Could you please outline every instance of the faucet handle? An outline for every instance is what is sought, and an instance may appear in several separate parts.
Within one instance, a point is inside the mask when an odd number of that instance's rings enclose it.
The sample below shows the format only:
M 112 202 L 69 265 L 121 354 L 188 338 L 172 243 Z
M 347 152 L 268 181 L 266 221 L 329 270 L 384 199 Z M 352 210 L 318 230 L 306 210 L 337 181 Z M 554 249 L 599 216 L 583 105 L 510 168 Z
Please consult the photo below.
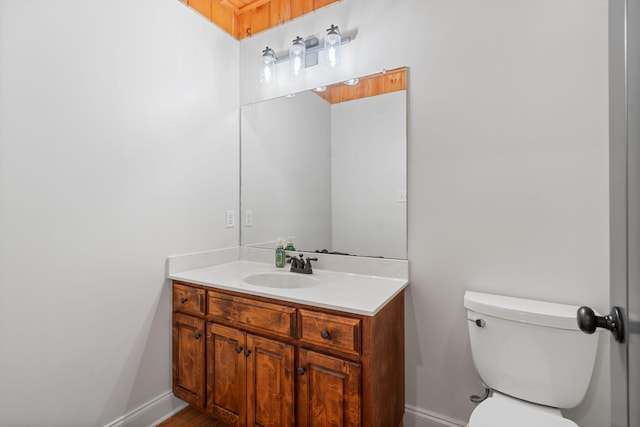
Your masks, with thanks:
M 307 257 L 306 259 L 306 263 L 304 264 L 304 268 L 305 272 L 310 273 L 312 273 L 312 266 L 311 261 L 316 261 L 319 259 L 317 258 L 313 258 Z

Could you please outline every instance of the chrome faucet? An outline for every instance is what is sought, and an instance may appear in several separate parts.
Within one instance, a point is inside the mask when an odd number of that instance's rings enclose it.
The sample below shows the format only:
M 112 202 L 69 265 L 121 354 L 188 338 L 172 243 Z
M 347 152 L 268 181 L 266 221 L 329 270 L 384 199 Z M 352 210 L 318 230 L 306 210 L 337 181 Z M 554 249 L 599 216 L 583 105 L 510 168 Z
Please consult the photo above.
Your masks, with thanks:
M 288 260 L 286 261 L 291 264 L 290 272 L 306 274 L 311 274 L 313 273 L 311 261 L 317 261 L 319 258 L 313 258 L 307 257 L 305 262 L 304 255 L 305 254 L 299 253 L 298 258 L 287 256 Z

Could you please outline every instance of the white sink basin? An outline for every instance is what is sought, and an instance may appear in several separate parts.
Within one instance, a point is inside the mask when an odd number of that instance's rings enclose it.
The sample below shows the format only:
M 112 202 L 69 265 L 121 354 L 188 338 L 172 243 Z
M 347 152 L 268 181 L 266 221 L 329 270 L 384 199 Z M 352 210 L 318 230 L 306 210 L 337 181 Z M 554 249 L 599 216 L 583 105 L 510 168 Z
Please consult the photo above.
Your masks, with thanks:
M 311 276 L 298 273 L 284 272 L 268 272 L 264 273 L 258 273 L 249 275 L 243 279 L 245 283 L 256 286 L 275 288 L 286 288 L 290 289 L 307 288 L 312 287 L 317 285 L 318 279 Z

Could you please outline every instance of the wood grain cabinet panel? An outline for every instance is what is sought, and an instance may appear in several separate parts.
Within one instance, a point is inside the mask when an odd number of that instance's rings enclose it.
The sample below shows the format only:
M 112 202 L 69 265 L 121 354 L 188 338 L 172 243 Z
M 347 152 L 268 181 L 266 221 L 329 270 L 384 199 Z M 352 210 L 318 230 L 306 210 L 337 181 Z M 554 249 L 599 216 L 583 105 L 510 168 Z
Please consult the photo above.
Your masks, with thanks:
M 294 426 L 294 350 L 293 346 L 249 334 L 247 338 L 247 348 L 252 352 L 248 358 L 247 371 L 247 382 L 248 426 L 270 427 Z
M 355 363 L 305 350 L 301 350 L 299 357 L 300 373 L 298 381 L 298 393 L 297 397 L 298 411 L 298 427 L 359 427 L 361 418 L 360 365 Z
M 211 323 L 207 327 L 207 408 L 213 415 L 235 427 L 242 427 L 246 425 L 246 357 L 243 353 L 246 349 L 246 337 L 244 333 L 238 330 Z
M 303 342 L 322 346 L 353 354 L 359 354 L 360 350 L 361 334 L 361 319 L 303 309 L 299 309 L 299 338 Z
M 173 304 L 174 310 L 199 315 L 205 315 L 205 290 L 181 284 L 175 283 L 173 287 Z
M 293 379 L 294 359 L 294 349 L 291 345 L 245 333 L 239 330 L 212 323 L 207 325 L 207 390 L 208 396 L 207 409 L 211 414 L 235 427 L 253 426 L 258 427 L 281 427 L 294 425 L 294 383 Z
M 205 374 L 204 370 L 205 356 L 204 320 L 180 313 L 175 313 L 173 323 L 173 361 L 172 365 L 173 385 L 173 391 L 176 396 L 185 401 L 198 407 L 203 407 L 205 394 Z
M 242 326 L 260 330 L 285 337 L 291 337 L 294 335 L 295 317 L 295 308 L 290 307 L 278 304 L 274 304 L 212 291 L 208 291 L 208 301 L 209 303 L 208 314 L 214 317 L 233 322 L 239 326 Z

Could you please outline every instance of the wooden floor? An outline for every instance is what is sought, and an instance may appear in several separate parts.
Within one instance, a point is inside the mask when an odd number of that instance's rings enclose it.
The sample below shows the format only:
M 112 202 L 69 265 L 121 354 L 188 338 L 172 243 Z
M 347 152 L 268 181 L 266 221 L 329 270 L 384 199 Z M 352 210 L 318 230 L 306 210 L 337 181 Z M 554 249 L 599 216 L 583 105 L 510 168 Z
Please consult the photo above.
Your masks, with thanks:
M 215 420 L 205 413 L 190 406 L 188 407 L 161 423 L 156 427 L 232 427 L 221 421 Z

